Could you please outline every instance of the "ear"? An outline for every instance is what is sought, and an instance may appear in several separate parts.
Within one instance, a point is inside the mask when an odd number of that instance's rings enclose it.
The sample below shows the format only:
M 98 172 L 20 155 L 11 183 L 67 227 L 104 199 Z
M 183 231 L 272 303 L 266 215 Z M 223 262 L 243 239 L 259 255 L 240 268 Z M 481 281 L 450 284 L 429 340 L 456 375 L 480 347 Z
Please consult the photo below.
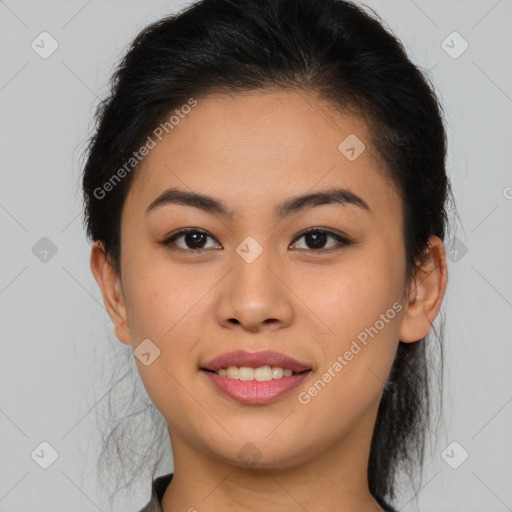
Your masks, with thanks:
M 128 324 L 125 303 L 122 288 L 121 279 L 119 275 L 112 266 L 101 241 L 95 241 L 91 249 L 90 265 L 93 274 L 101 290 L 106 309 L 114 325 L 115 332 L 117 337 L 122 343 L 131 344 L 131 337 Z
M 427 253 L 428 258 L 424 265 L 416 271 L 405 306 L 405 311 L 400 330 L 400 341 L 408 343 L 417 341 L 427 336 L 430 331 L 433 322 L 441 306 L 447 283 L 447 268 L 445 250 L 442 240 L 436 236 L 430 236 L 428 243 Z

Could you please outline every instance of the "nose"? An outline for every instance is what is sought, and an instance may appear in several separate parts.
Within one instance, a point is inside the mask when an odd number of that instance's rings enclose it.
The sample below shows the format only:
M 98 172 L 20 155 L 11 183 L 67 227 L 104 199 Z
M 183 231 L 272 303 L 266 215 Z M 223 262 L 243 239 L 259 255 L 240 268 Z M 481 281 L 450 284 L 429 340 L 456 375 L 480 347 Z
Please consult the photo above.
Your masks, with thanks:
M 217 307 L 217 319 L 220 325 L 225 328 L 246 330 L 252 332 L 256 332 L 264 330 L 273 331 L 290 325 L 294 316 L 293 299 L 293 294 L 290 288 L 282 265 L 278 265 L 275 258 L 271 258 L 271 251 L 263 250 L 260 256 L 252 262 L 247 262 L 236 254 L 234 258 L 234 267 L 220 283 Z

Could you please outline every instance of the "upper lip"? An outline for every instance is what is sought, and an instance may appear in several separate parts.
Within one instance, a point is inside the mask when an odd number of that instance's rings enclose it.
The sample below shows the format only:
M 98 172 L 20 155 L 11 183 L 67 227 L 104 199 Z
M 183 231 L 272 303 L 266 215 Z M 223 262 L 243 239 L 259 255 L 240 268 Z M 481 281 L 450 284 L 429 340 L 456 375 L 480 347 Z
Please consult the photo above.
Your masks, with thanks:
M 257 368 L 262 366 L 281 367 L 285 369 L 290 369 L 297 373 L 312 369 L 310 367 L 296 360 L 281 353 L 273 351 L 268 351 L 250 352 L 242 350 L 238 350 L 222 354 L 210 360 L 201 366 L 202 369 L 217 371 L 222 368 L 227 368 L 231 366 L 242 367 L 248 367 Z

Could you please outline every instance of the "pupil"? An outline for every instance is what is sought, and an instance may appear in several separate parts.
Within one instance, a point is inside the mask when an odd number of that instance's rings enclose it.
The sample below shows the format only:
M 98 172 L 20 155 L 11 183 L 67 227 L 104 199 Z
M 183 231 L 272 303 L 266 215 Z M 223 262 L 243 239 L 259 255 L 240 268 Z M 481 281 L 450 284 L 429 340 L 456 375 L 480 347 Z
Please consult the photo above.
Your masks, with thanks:
M 321 247 L 325 243 L 325 239 L 327 235 L 325 233 L 313 232 L 314 233 L 309 233 L 306 235 L 306 239 L 310 241 L 312 240 L 313 242 L 312 244 L 313 248 L 317 248 Z
M 204 245 L 205 241 L 205 235 L 202 233 L 192 232 L 194 233 L 187 233 L 185 237 L 187 244 L 191 244 L 194 249 L 200 248 Z M 201 238 L 198 243 L 197 237 L 203 237 Z

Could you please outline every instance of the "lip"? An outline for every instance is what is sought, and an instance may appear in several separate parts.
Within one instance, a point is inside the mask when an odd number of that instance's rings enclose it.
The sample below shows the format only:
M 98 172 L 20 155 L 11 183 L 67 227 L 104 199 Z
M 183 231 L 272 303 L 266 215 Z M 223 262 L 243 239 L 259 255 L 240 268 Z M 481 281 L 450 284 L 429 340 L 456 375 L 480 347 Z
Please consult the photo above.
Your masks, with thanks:
M 287 377 L 260 382 L 255 380 L 249 381 L 243 381 L 221 376 L 215 373 L 202 369 L 201 373 L 205 375 L 218 391 L 238 402 L 249 405 L 256 405 L 267 404 L 277 400 L 299 386 L 303 381 L 309 377 L 312 371 L 306 371 Z
M 221 368 L 227 368 L 230 366 L 235 366 L 239 367 L 243 366 L 248 367 L 255 368 L 263 366 L 275 366 L 290 369 L 295 373 L 303 372 L 307 370 L 312 370 L 309 366 L 281 353 L 273 351 L 268 351 L 250 352 L 242 350 L 238 350 L 220 355 L 212 359 L 201 366 L 202 369 L 217 371 Z

